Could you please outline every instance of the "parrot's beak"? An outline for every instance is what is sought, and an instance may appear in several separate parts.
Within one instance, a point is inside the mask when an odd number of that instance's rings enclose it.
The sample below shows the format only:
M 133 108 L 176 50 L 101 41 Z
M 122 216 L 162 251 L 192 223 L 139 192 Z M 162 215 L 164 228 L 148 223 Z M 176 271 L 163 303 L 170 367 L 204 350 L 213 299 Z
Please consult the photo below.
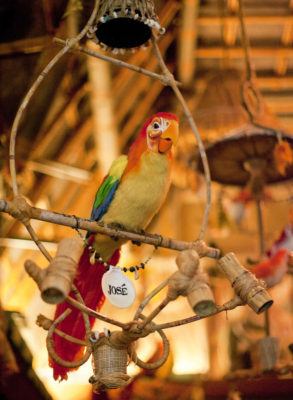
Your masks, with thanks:
M 173 144 L 176 145 L 176 144 L 178 140 L 179 133 L 179 129 L 178 122 L 171 119 L 170 124 L 166 130 L 162 133 L 159 139 L 158 149 L 160 153 L 165 153 L 170 150 Z

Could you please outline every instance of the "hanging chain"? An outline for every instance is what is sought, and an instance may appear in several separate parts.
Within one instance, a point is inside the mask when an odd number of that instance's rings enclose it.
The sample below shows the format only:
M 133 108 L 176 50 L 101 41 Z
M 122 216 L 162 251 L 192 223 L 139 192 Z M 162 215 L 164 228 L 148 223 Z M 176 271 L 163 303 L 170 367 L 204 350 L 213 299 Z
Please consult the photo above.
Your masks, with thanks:
M 243 2 L 242 0 L 238 0 L 239 5 L 238 12 L 239 19 L 241 31 L 241 41 L 242 47 L 244 51 L 246 68 L 246 80 L 250 82 L 252 78 L 255 77 L 255 72 L 252 66 L 252 64 L 250 54 L 250 47 L 249 40 L 247 35 L 246 28 L 244 21 L 243 6 Z
M 246 28 L 244 21 L 243 6 L 243 0 L 238 0 L 239 7 L 238 8 L 238 14 L 240 25 L 241 37 L 241 41 L 242 47 L 244 51 L 245 67 L 245 80 L 243 84 L 242 83 L 241 93 L 243 105 L 249 116 L 251 122 L 255 124 L 255 116 L 261 113 L 262 109 L 262 104 L 259 92 L 256 86 L 254 85 L 253 80 L 256 76 L 254 68 L 253 69 L 250 53 L 250 47 L 249 40 L 247 35 Z

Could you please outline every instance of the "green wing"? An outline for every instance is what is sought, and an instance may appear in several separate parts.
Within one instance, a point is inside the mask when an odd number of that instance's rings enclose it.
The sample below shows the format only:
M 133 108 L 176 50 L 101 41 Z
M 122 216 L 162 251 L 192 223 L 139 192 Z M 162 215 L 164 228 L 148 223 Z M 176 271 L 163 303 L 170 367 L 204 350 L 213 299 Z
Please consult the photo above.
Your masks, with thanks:
M 115 160 L 112 164 L 110 168 L 109 173 L 104 179 L 96 194 L 94 203 L 91 215 L 91 219 L 98 221 L 106 212 L 113 199 L 113 198 L 118 187 L 122 176 L 128 162 L 128 159 L 126 155 L 122 155 Z

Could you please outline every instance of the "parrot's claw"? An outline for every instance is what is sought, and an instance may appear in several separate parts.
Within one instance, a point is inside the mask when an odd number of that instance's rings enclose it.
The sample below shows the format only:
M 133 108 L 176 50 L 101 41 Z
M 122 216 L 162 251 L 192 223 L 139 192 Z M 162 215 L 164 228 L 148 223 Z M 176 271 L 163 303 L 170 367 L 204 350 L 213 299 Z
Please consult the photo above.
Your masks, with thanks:
M 145 230 L 141 229 L 138 229 L 131 232 L 144 236 L 145 234 Z M 132 240 L 132 243 L 135 245 L 140 246 L 141 244 L 141 242 L 140 241 Z
M 127 230 L 125 226 L 121 224 L 114 222 L 107 224 L 107 227 L 111 229 L 117 230 L 121 230 L 123 231 Z
M 133 240 L 131 241 L 133 245 L 140 246 L 141 246 L 141 242 Z
M 127 230 L 126 227 L 121 224 L 113 222 L 114 223 L 109 223 L 107 226 L 108 228 L 113 229 L 119 231 L 117 230 L 121 230 L 123 231 Z M 120 240 L 118 239 L 120 238 L 114 235 L 112 236 L 110 236 L 112 240 L 116 241 Z
M 94 384 L 98 381 L 97 377 L 95 377 L 94 375 L 89 378 L 89 383 Z

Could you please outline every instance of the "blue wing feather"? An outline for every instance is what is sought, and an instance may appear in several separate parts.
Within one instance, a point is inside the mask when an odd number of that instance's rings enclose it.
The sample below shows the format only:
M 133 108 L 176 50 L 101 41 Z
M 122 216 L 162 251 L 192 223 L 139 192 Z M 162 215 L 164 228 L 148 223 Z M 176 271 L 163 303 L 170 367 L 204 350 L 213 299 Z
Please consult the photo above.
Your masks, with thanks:
M 110 189 L 102 203 L 97 207 L 93 207 L 93 209 L 90 217 L 92 220 L 99 221 L 102 217 L 107 211 L 109 206 L 111 203 L 117 188 L 119 185 L 120 181 L 118 180 L 117 180 Z
M 112 164 L 108 175 L 107 175 L 98 189 L 96 194 L 95 199 L 90 218 L 95 221 L 99 221 L 107 211 L 112 201 L 116 191 L 120 183 L 122 176 L 127 164 L 128 160 L 127 155 L 120 155 Z

